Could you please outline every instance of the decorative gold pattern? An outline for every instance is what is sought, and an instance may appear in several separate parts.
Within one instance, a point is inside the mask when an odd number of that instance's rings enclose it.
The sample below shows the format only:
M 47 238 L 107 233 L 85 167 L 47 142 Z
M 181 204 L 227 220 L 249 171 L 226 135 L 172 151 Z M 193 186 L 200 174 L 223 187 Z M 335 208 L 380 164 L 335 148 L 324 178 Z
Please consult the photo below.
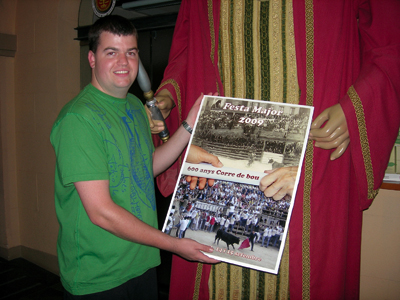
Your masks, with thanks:
M 196 276 L 194 290 L 193 296 L 193 300 L 198 300 L 199 296 L 199 293 L 201 281 L 202 275 L 203 265 L 202 263 L 198 263 L 197 265 Z
M 270 34 L 269 45 L 270 53 L 269 51 L 270 61 L 270 76 L 271 80 L 270 87 L 270 97 L 271 101 L 278 102 L 283 102 L 283 73 L 282 38 L 282 24 L 281 20 L 282 16 L 281 12 L 282 1 L 270 1 L 270 16 L 269 20 Z
M 311 190 L 313 171 L 313 145 L 312 141 L 308 141 L 308 143 L 305 158 L 305 172 L 303 200 L 303 217 L 302 240 L 302 299 L 310 299 L 310 272 L 311 268 L 310 253 L 310 239 L 311 217 Z M 313 66 L 314 62 L 314 25 L 313 0 L 306 0 L 305 3 L 306 41 L 306 103 L 309 107 L 313 105 L 314 87 L 314 70 Z
M 357 119 L 357 122 L 359 130 L 360 141 L 364 163 L 366 173 L 368 189 L 368 199 L 374 199 L 378 193 L 380 189 L 374 190 L 374 176 L 372 163 L 371 159 L 369 143 L 368 139 L 363 106 L 359 96 L 353 86 L 351 86 L 348 91 L 348 95 L 352 102 L 354 107 Z
M 261 88 L 257 88 L 261 86 L 261 69 L 259 68 L 255 68 L 254 66 L 254 62 L 259 62 L 260 60 L 260 43 L 258 42 L 253 42 L 256 41 L 260 41 L 260 18 L 253 18 L 252 28 L 253 46 L 253 78 L 254 78 L 253 82 L 254 82 L 253 86 L 255 87 L 253 93 L 254 99 L 261 99 Z M 259 16 L 260 14 L 260 3 L 258 2 L 254 2 L 253 7 L 253 15 L 255 16 Z
M 280 299 L 290 299 L 289 294 L 289 232 L 288 232 L 285 243 L 285 246 L 283 254 L 281 260 L 281 264 L 279 273 L 280 277 L 279 291 Z
M 215 43 L 214 21 L 213 16 L 213 2 L 212 0 L 208 0 L 208 17 L 209 21 L 210 39 L 211 44 L 210 55 L 211 61 L 214 62 Z
M 254 37 L 253 30 L 254 21 L 253 23 L 253 0 L 246 0 L 244 4 L 245 7 L 244 12 L 243 28 L 244 40 L 243 49 L 244 47 L 244 59 L 245 57 L 244 66 L 246 74 L 245 89 L 245 93 L 244 98 L 255 99 L 254 96 L 255 76 L 254 72 L 255 70 L 254 65 L 254 61 L 253 57 L 254 53 L 253 45 L 255 44 L 253 41 Z
M 250 287 L 249 294 L 249 299 L 256 299 L 257 295 L 258 282 L 259 272 L 258 272 L 254 270 L 250 270 L 249 282 L 250 284 L 249 289 Z
M 215 30 L 213 14 L 213 2 L 212 0 L 208 0 L 207 5 L 208 3 L 208 18 L 209 22 L 210 38 L 210 58 L 213 64 L 215 63 L 215 46 L 216 48 L 215 41 Z M 220 93 L 220 87 L 217 81 L 216 83 L 216 89 L 218 93 L 219 95 Z
M 299 98 L 300 95 L 299 90 L 297 72 L 296 54 L 295 45 L 294 29 L 293 14 L 293 10 L 292 1 L 288 0 L 286 4 L 286 16 L 285 20 L 286 32 L 286 37 L 285 41 L 286 47 L 286 60 L 287 70 L 286 74 L 287 82 L 287 95 L 286 99 L 287 103 L 298 104 L 300 99 Z
M 234 72 L 233 74 L 235 78 L 235 97 L 241 98 L 245 98 L 245 90 L 246 80 L 242 80 L 245 78 L 245 70 L 244 47 L 244 5 L 243 1 L 233 1 L 233 12 L 231 21 L 233 33 L 232 37 L 233 39 L 233 45 L 232 49 L 234 54 Z
M 233 265 L 231 265 L 230 268 L 231 272 L 230 279 L 230 291 L 231 299 L 241 299 L 240 295 L 242 294 L 242 288 L 243 290 L 242 283 L 242 273 L 243 269 L 244 268 Z
M 221 0 L 220 9 L 221 18 L 220 19 L 220 28 L 219 33 L 220 37 L 220 41 L 219 45 L 220 49 L 220 53 L 223 53 L 223 55 L 220 55 L 220 72 L 223 82 L 224 88 L 224 92 L 225 96 L 232 96 L 232 82 L 231 78 L 232 74 L 231 64 L 230 37 L 229 25 L 230 15 L 230 0 Z

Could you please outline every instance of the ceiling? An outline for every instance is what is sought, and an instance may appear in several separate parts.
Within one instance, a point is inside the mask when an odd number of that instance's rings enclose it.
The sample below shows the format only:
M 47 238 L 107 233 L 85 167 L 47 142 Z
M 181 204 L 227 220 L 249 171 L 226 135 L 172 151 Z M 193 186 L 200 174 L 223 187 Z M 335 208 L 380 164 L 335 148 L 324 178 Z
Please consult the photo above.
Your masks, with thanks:
M 174 27 L 181 3 L 181 0 L 138 0 L 134 1 L 130 0 L 117 0 L 112 14 L 124 16 L 126 18 L 134 21 L 135 26 L 138 31 L 152 30 L 162 28 Z M 77 40 L 87 40 L 87 35 L 90 25 L 88 26 L 81 26 L 77 28 Z M 93 16 L 97 19 L 97 16 Z
M 113 14 L 117 14 L 122 15 L 130 19 L 142 18 L 145 17 L 161 15 L 170 14 L 177 14 L 181 3 L 181 1 L 173 0 L 138 0 L 134 1 L 130 0 L 117 0 L 116 3 Z

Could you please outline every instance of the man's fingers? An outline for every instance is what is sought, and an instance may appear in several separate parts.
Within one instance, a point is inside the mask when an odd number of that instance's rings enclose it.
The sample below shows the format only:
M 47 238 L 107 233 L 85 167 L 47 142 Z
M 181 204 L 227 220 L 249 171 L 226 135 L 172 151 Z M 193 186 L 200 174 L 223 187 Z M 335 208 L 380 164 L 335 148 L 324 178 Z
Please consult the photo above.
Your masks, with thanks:
M 145 109 L 149 122 L 150 128 L 153 128 L 154 127 L 154 123 L 151 117 L 151 113 L 147 106 L 145 106 L 144 105 Z
M 199 178 L 195 176 L 191 176 L 190 187 L 191 190 L 195 189 L 197 184 L 198 179 Z
M 207 178 L 201 177 L 199 178 L 199 182 L 198 186 L 200 190 L 204 189 L 205 186 L 207 181 Z
M 211 187 L 214 185 L 215 181 L 214 179 L 208 179 L 208 185 Z

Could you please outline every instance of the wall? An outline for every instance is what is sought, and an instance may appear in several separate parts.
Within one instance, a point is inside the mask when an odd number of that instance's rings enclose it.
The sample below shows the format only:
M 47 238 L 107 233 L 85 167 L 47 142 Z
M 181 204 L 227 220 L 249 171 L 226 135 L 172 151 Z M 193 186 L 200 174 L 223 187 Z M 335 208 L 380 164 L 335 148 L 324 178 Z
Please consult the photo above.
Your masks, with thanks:
M 1 166 L 0 179 L 0 253 L 1 257 L 8 257 L 10 252 L 7 250 L 20 245 L 19 224 L 19 211 L 17 193 L 16 160 L 15 139 L 15 105 L 14 88 L 15 60 L 14 55 L 8 56 L 0 56 L 0 111 L 1 141 L 0 162 Z M 11 35 L 15 37 L 15 25 L 17 2 L 12 1 L 0 0 L 0 34 Z M 14 256 L 20 256 L 19 252 L 16 250 Z M 3 51 L 4 45 L 0 45 Z
M 400 191 L 388 190 L 381 189 L 377 197 L 374 201 L 369 209 L 364 212 L 363 228 L 361 262 L 361 300 L 391 299 L 395 300 L 400 298 L 400 237 L 399 231 L 400 227 L 400 220 L 399 216 L 400 208 Z
M 56 258 L 56 240 L 58 228 L 54 207 L 54 173 L 55 157 L 49 139 L 52 124 L 63 105 L 79 92 L 79 42 L 75 41 L 78 15 L 80 0 L 20 0 L 7 2 L 16 3 L 15 13 L 11 20 L 0 18 L 0 24 L 15 24 L 15 33 L 17 37 L 17 52 L 13 60 L 14 74 L 1 72 L 2 76 L 13 79 L 14 88 L 7 88 L 11 96 L 4 99 L 15 106 L 14 133 L 14 143 L 2 144 L 3 154 L 9 150 L 16 156 L 16 178 L 14 183 L 18 188 L 18 193 L 9 193 L 5 203 L 10 207 L 6 213 L 13 212 L 14 206 L 19 211 L 15 218 L 17 225 L 6 224 L 5 231 L 11 242 L 1 244 L 2 253 L 6 253 L 8 258 L 12 258 L 19 253 L 25 258 L 56 273 L 58 269 Z M 8 112 L 1 110 L 1 118 L 6 117 Z M 2 126 L 2 141 L 6 129 Z M 4 5 L 6 1 L 0 1 Z

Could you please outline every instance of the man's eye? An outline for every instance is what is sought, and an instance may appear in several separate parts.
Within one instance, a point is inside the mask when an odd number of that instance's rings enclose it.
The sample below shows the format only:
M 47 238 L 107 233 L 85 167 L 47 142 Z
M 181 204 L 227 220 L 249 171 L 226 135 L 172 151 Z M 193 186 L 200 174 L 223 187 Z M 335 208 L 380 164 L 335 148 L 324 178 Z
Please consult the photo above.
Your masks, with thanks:
M 108 52 L 107 55 L 110 56 L 114 56 L 115 54 L 115 52 Z
M 137 53 L 136 51 L 130 51 L 132 52 L 128 52 L 128 56 L 134 57 L 138 54 Z

